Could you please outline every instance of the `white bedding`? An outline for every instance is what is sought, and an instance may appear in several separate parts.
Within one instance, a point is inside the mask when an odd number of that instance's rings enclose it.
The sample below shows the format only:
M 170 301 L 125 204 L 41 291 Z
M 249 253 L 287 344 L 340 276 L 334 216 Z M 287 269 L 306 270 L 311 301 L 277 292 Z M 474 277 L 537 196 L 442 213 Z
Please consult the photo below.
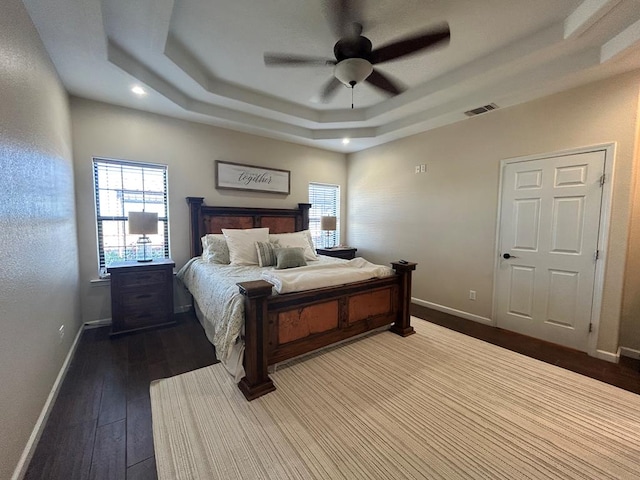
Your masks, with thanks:
M 324 263 L 312 262 L 307 266 L 282 270 L 270 269 L 261 272 L 261 278 L 274 285 L 274 289 L 281 294 L 333 286 L 375 278 L 380 278 L 393 275 L 394 271 L 389 267 L 373 264 L 360 257 L 348 261 L 337 263 Z
M 225 265 L 209 263 L 196 256 L 180 269 L 177 275 L 192 295 L 199 313 L 199 317 L 208 338 L 215 347 L 217 357 L 238 381 L 245 375 L 242 366 L 243 344 L 241 340 L 244 324 L 244 298 L 239 292 L 238 283 L 268 277 L 267 281 L 274 284 L 274 294 L 283 293 L 327 286 L 332 286 L 375 277 L 393 275 L 393 270 L 388 267 L 372 264 L 361 258 L 348 261 L 319 255 L 319 261 L 309 261 L 307 266 L 283 270 L 276 270 L 272 267 Z

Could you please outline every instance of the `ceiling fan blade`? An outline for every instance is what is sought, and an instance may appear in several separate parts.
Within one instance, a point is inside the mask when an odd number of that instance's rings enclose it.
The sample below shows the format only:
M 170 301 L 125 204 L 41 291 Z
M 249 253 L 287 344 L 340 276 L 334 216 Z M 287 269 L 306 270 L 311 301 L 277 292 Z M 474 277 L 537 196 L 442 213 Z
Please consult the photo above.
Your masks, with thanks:
M 389 76 L 378 71 L 374 69 L 372 73 L 367 77 L 365 81 L 389 94 L 393 95 L 397 95 L 403 92 L 405 89 L 399 85 L 396 81 L 391 80 Z
M 317 57 L 300 55 L 269 53 L 264 53 L 264 63 L 268 66 L 301 66 L 318 65 L 322 66 L 329 65 L 336 65 L 336 60 L 323 57 Z
M 326 103 L 331 100 L 331 99 L 336 93 L 338 88 L 343 85 L 336 77 L 332 77 L 323 87 L 320 93 L 319 98 L 322 103 Z
M 356 38 L 362 33 L 362 4 L 361 0 L 326 0 L 325 5 L 328 22 L 336 38 L 340 39 L 349 38 Z
M 438 45 L 443 45 L 449 42 L 450 36 L 450 31 L 448 25 L 438 30 L 432 30 L 394 42 L 385 46 L 376 49 L 371 52 L 369 61 L 373 64 L 376 64 L 400 58 L 417 52 L 424 49 Z

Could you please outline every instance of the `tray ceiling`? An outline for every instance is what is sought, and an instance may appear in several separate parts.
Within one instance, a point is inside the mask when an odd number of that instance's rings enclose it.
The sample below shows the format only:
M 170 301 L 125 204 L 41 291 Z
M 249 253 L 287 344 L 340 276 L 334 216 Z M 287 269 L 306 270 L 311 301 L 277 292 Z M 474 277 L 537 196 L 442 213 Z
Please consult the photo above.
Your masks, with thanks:
M 294 67 L 265 67 L 263 53 L 278 52 L 333 58 L 333 46 L 336 40 L 328 23 L 324 1 L 283 0 L 254 1 L 168 0 L 23 0 L 68 91 L 72 95 L 337 151 L 355 151 L 467 118 L 465 111 L 493 103 L 503 108 L 609 76 L 640 68 L 640 2 L 636 0 L 443 0 L 363 1 L 363 34 L 378 46 L 446 21 L 452 33 L 449 45 L 379 65 L 379 69 L 406 86 L 406 92 L 390 98 L 366 84 L 341 88 L 329 104 L 318 103 L 318 92 L 332 75 L 332 66 Z M 129 89 L 137 83 L 148 91 L 144 97 L 136 97 Z

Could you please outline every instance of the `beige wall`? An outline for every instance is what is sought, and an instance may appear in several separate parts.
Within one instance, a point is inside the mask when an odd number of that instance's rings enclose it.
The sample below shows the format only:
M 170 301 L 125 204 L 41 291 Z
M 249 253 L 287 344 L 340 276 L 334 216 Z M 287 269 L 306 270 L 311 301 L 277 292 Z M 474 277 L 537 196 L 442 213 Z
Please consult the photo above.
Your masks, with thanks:
M 617 352 L 621 312 L 622 292 L 631 206 L 640 72 L 635 72 L 514 107 L 500 110 L 351 155 L 348 167 L 348 242 L 373 261 L 385 263 L 400 257 L 420 263 L 414 277 L 413 296 L 421 300 L 491 319 L 497 210 L 500 160 L 612 142 L 616 142 L 614 191 L 604 294 L 597 349 L 613 353 Z M 628 299 L 630 312 L 624 317 L 623 331 L 638 332 L 640 308 L 635 300 Z M 640 269 L 639 241 L 633 247 L 634 273 Z M 624 344 L 640 347 L 640 337 L 622 339 Z M 414 174 L 414 165 L 427 163 L 426 174 Z M 468 291 L 477 290 L 477 301 L 468 300 Z M 637 279 L 633 291 L 640 291 Z
M 0 479 L 9 479 L 16 466 L 80 326 L 78 283 L 78 267 L 69 112 L 67 97 L 21 0 L 5 0 L 0 21 L 0 200 L 0 380 Z M 66 336 L 60 341 L 58 330 L 64 323 Z
M 636 160 L 634 164 L 634 187 L 631 226 L 629 238 L 627 262 L 626 266 L 620 335 L 620 345 L 635 350 L 637 355 L 640 351 L 640 177 L 640 95 L 637 104 L 637 117 L 635 155 Z
M 188 208 L 185 200 L 186 196 L 202 196 L 209 205 L 291 208 L 302 202 L 308 202 L 308 183 L 312 181 L 342 185 L 341 193 L 345 196 L 346 174 L 345 155 L 200 124 L 183 121 L 72 97 L 71 108 L 79 234 L 83 320 L 88 321 L 110 318 L 109 282 L 91 283 L 98 275 L 95 215 L 92 168 L 92 157 L 102 157 L 168 164 L 168 176 L 171 255 L 179 269 L 189 259 Z M 286 169 L 291 171 L 291 194 L 287 196 L 272 194 L 215 190 L 214 160 L 220 160 Z M 342 198 L 342 218 L 345 218 L 346 200 Z M 177 300 L 179 306 L 186 301 L 180 296 Z M 343 221 L 343 232 L 347 229 Z

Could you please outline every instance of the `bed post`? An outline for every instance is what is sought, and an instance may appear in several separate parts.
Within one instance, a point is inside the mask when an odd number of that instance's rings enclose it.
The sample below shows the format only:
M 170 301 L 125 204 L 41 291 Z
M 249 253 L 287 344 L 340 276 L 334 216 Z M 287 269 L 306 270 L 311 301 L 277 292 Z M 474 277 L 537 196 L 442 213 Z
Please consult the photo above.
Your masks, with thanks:
M 244 362 L 245 376 L 241 380 L 238 385 L 246 399 L 250 401 L 276 389 L 268 374 L 267 346 L 269 341 L 269 328 L 267 312 L 267 299 L 272 293 L 272 284 L 262 280 L 237 283 L 241 292 L 245 298 L 245 343 Z
M 412 273 L 416 268 L 417 263 L 403 261 L 403 263 L 397 262 L 392 262 L 392 266 L 397 274 L 401 276 L 400 281 L 400 298 L 402 303 L 399 307 L 398 312 L 398 317 L 389 330 L 401 336 L 406 337 L 416 332 L 410 324 L 411 283 L 412 277 Z
M 200 238 L 202 235 L 202 225 L 201 208 L 204 202 L 204 197 L 186 197 L 186 200 L 189 206 L 190 236 L 190 258 L 201 255 L 202 251 L 202 247 Z M 196 231 L 200 234 L 195 234 Z

